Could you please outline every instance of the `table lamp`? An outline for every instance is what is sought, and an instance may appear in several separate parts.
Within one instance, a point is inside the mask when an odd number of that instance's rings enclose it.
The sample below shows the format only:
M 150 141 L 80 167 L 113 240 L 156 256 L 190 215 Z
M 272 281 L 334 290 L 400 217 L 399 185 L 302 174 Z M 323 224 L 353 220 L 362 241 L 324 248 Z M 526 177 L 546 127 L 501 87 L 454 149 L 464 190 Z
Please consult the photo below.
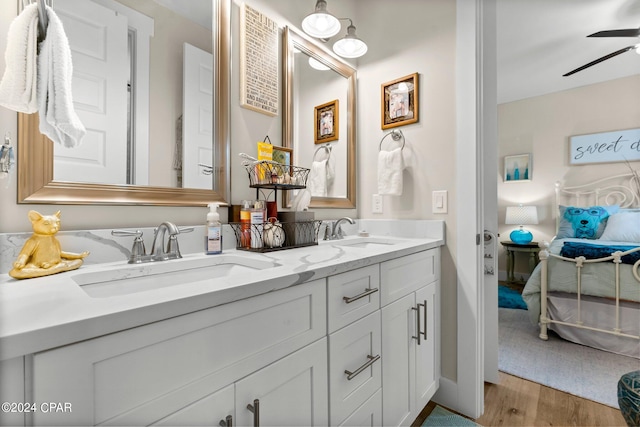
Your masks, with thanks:
M 522 225 L 531 225 L 538 224 L 537 208 L 534 206 L 524 206 L 521 204 L 517 206 L 510 206 L 506 208 L 506 213 L 505 224 L 519 225 L 519 228 L 514 230 L 510 233 L 510 237 L 511 241 L 517 244 L 527 244 L 531 242 L 533 238 L 532 233 L 524 229 Z

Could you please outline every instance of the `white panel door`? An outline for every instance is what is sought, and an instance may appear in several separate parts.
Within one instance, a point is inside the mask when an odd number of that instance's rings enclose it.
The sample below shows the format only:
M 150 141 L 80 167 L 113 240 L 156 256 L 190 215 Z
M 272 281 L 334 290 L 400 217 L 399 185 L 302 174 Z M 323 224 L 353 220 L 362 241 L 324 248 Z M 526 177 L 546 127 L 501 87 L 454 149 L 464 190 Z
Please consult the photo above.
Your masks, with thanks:
M 73 69 L 72 87 L 74 108 L 88 132 L 79 147 L 67 148 L 54 143 L 54 179 L 62 181 L 78 181 L 96 183 L 127 184 L 127 84 L 129 72 L 128 49 L 128 27 L 126 17 L 91 1 L 55 0 L 54 5 L 55 11 L 62 20 L 72 53 Z
M 418 411 L 422 410 L 436 392 L 439 382 L 439 361 L 437 358 L 437 351 L 439 354 L 439 338 L 438 334 L 439 330 L 437 323 L 439 319 L 439 313 L 436 295 L 437 285 L 436 281 L 416 292 L 416 303 L 427 305 L 425 306 L 420 306 L 420 327 L 423 334 L 419 345 L 416 345 L 416 369 L 415 373 L 416 385 L 416 407 Z
M 182 165 L 182 187 L 187 188 L 212 189 L 214 174 L 210 173 L 211 169 L 199 165 L 213 166 L 213 58 L 211 54 L 185 42 L 184 47 L 183 80 Z
M 414 421 L 419 411 L 415 406 L 415 341 L 412 337 L 417 335 L 416 325 L 417 313 L 413 308 L 415 308 L 415 294 L 412 293 L 382 308 L 382 331 L 383 411 L 383 426 L 408 426 Z
M 232 384 L 220 390 L 219 390 L 168 416 L 159 421 L 152 424 L 154 426 L 163 426 L 167 427 L 182 426 L 199 426 L 218 425 L 220 421 L 227 421 L 228 416 L 230 421 L 235 419 L 234 415 L 235 411 L 234 394 L 234 385 Z
M 328 426 L 327 349 L 327 342 L 324 338 L 264 368 L 236 383 L 236 413 L 237 421 L 233 425 L 246 426 L 258 425 L 263 426 Z M 246 407 L 254 404 L 255 399 L 259 403 L 259 419 L 254 421 L 254 414 Z

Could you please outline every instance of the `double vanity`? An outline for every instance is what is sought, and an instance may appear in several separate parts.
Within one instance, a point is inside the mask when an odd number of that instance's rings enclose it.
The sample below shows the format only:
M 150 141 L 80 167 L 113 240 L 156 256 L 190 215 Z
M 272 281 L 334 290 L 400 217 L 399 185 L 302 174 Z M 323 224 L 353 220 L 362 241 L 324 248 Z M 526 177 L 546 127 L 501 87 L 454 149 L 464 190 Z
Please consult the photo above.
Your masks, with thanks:
M 31 425 L 276 425 L 281 426 L 410 425 L 438 388 L 440 372 L 440 248 L 444 243 L 443 221 L 361 221 L 354 227 L 367 228 L 371 236 L 359 237 L 350 230 L 345 239 L 322 241 L 316 246 L 262 253 L 226 249 L 222 255 L 208 256 L 183 250 L 183 259 L 143 264 L 127 264 L 126 260 L 86 265 L 76 271 L 19 282 L 2 275 L 0 279 L 0 372 L 13 372 L 3 378 L 2 390 L 22 390 L 23 403 L 33 404 L 25 414 L 4 413 L 0 419 Z M 23 373 L 17 376 L 12 368 L 23 366 Z M 47 410 L 54 402 L 59 410 Z M 2 402 L 13 400 L 2 394 Z

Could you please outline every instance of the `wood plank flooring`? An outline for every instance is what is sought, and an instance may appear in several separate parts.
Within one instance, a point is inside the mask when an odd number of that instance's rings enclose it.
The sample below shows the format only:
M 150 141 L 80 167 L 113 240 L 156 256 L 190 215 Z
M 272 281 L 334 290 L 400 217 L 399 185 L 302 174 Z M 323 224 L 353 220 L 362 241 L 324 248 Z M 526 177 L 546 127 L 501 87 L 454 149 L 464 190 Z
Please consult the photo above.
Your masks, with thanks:
M 499 377 L 499 384 L 485 384 L 485 410 L 483 415 L 475 421 L 484 427 L 501 426 L 517 427 L 522 426 L 602 426 L 611 427 L 618 426 L 625 427 L 626 424 L 619 410 L 599 403 L 584 399 L 526 380 L 500 372 Z M 431 401 L 411 426 L 419 427 L 436 405 Z

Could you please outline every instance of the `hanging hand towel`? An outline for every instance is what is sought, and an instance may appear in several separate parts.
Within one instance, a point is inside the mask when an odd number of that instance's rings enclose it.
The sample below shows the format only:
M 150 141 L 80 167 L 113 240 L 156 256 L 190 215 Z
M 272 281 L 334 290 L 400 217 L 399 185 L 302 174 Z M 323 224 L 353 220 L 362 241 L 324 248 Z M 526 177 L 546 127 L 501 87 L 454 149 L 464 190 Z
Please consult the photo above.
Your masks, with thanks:
M 10 25 L 7 37 L 7 44 L 5 52 L 5 58 L 6 68 L 0 84 L 0 105 L 15 111 L 26 113 L 33 113 L 38 110 L 37 95 L 37 53 L 38 19 L 37 4 L 27 5 L 20 14 L 14 19 Z
M 79 145 L 86 132 L 85 128 L 76 114 L 73 106 L 72 89 L 72 64 L 71 51 L 62 23 L 51 7 L 46 6 L 48 25 L 46 37 L 40 44 L 40 53 L 38 57 L 38 96 L 40 120 L 40 132 L 56 142 L 68 147 L 74 147 Z
M 326 160 L 326 193 L 329 194 L 331 193 L 335 179 L 335 156 L 331 156 L 332 152 L 330 147 L 328 156 Z
M 312 166 L 310 171 L 309 182 L 309 190 L 312 196 L 317 197 L 326 197 L 327 193 L 326 180 L 327 182 L 327 170 L 326 165 L 327 161 L 326 159 L 321 161 L 313 161 Z
M 404 166 L 401 147 L 391 151 L 380 151 L 378 158 L 378 194 L 383 195 L 401 195 L 403 188 L 403 177 L 402 177 Z

